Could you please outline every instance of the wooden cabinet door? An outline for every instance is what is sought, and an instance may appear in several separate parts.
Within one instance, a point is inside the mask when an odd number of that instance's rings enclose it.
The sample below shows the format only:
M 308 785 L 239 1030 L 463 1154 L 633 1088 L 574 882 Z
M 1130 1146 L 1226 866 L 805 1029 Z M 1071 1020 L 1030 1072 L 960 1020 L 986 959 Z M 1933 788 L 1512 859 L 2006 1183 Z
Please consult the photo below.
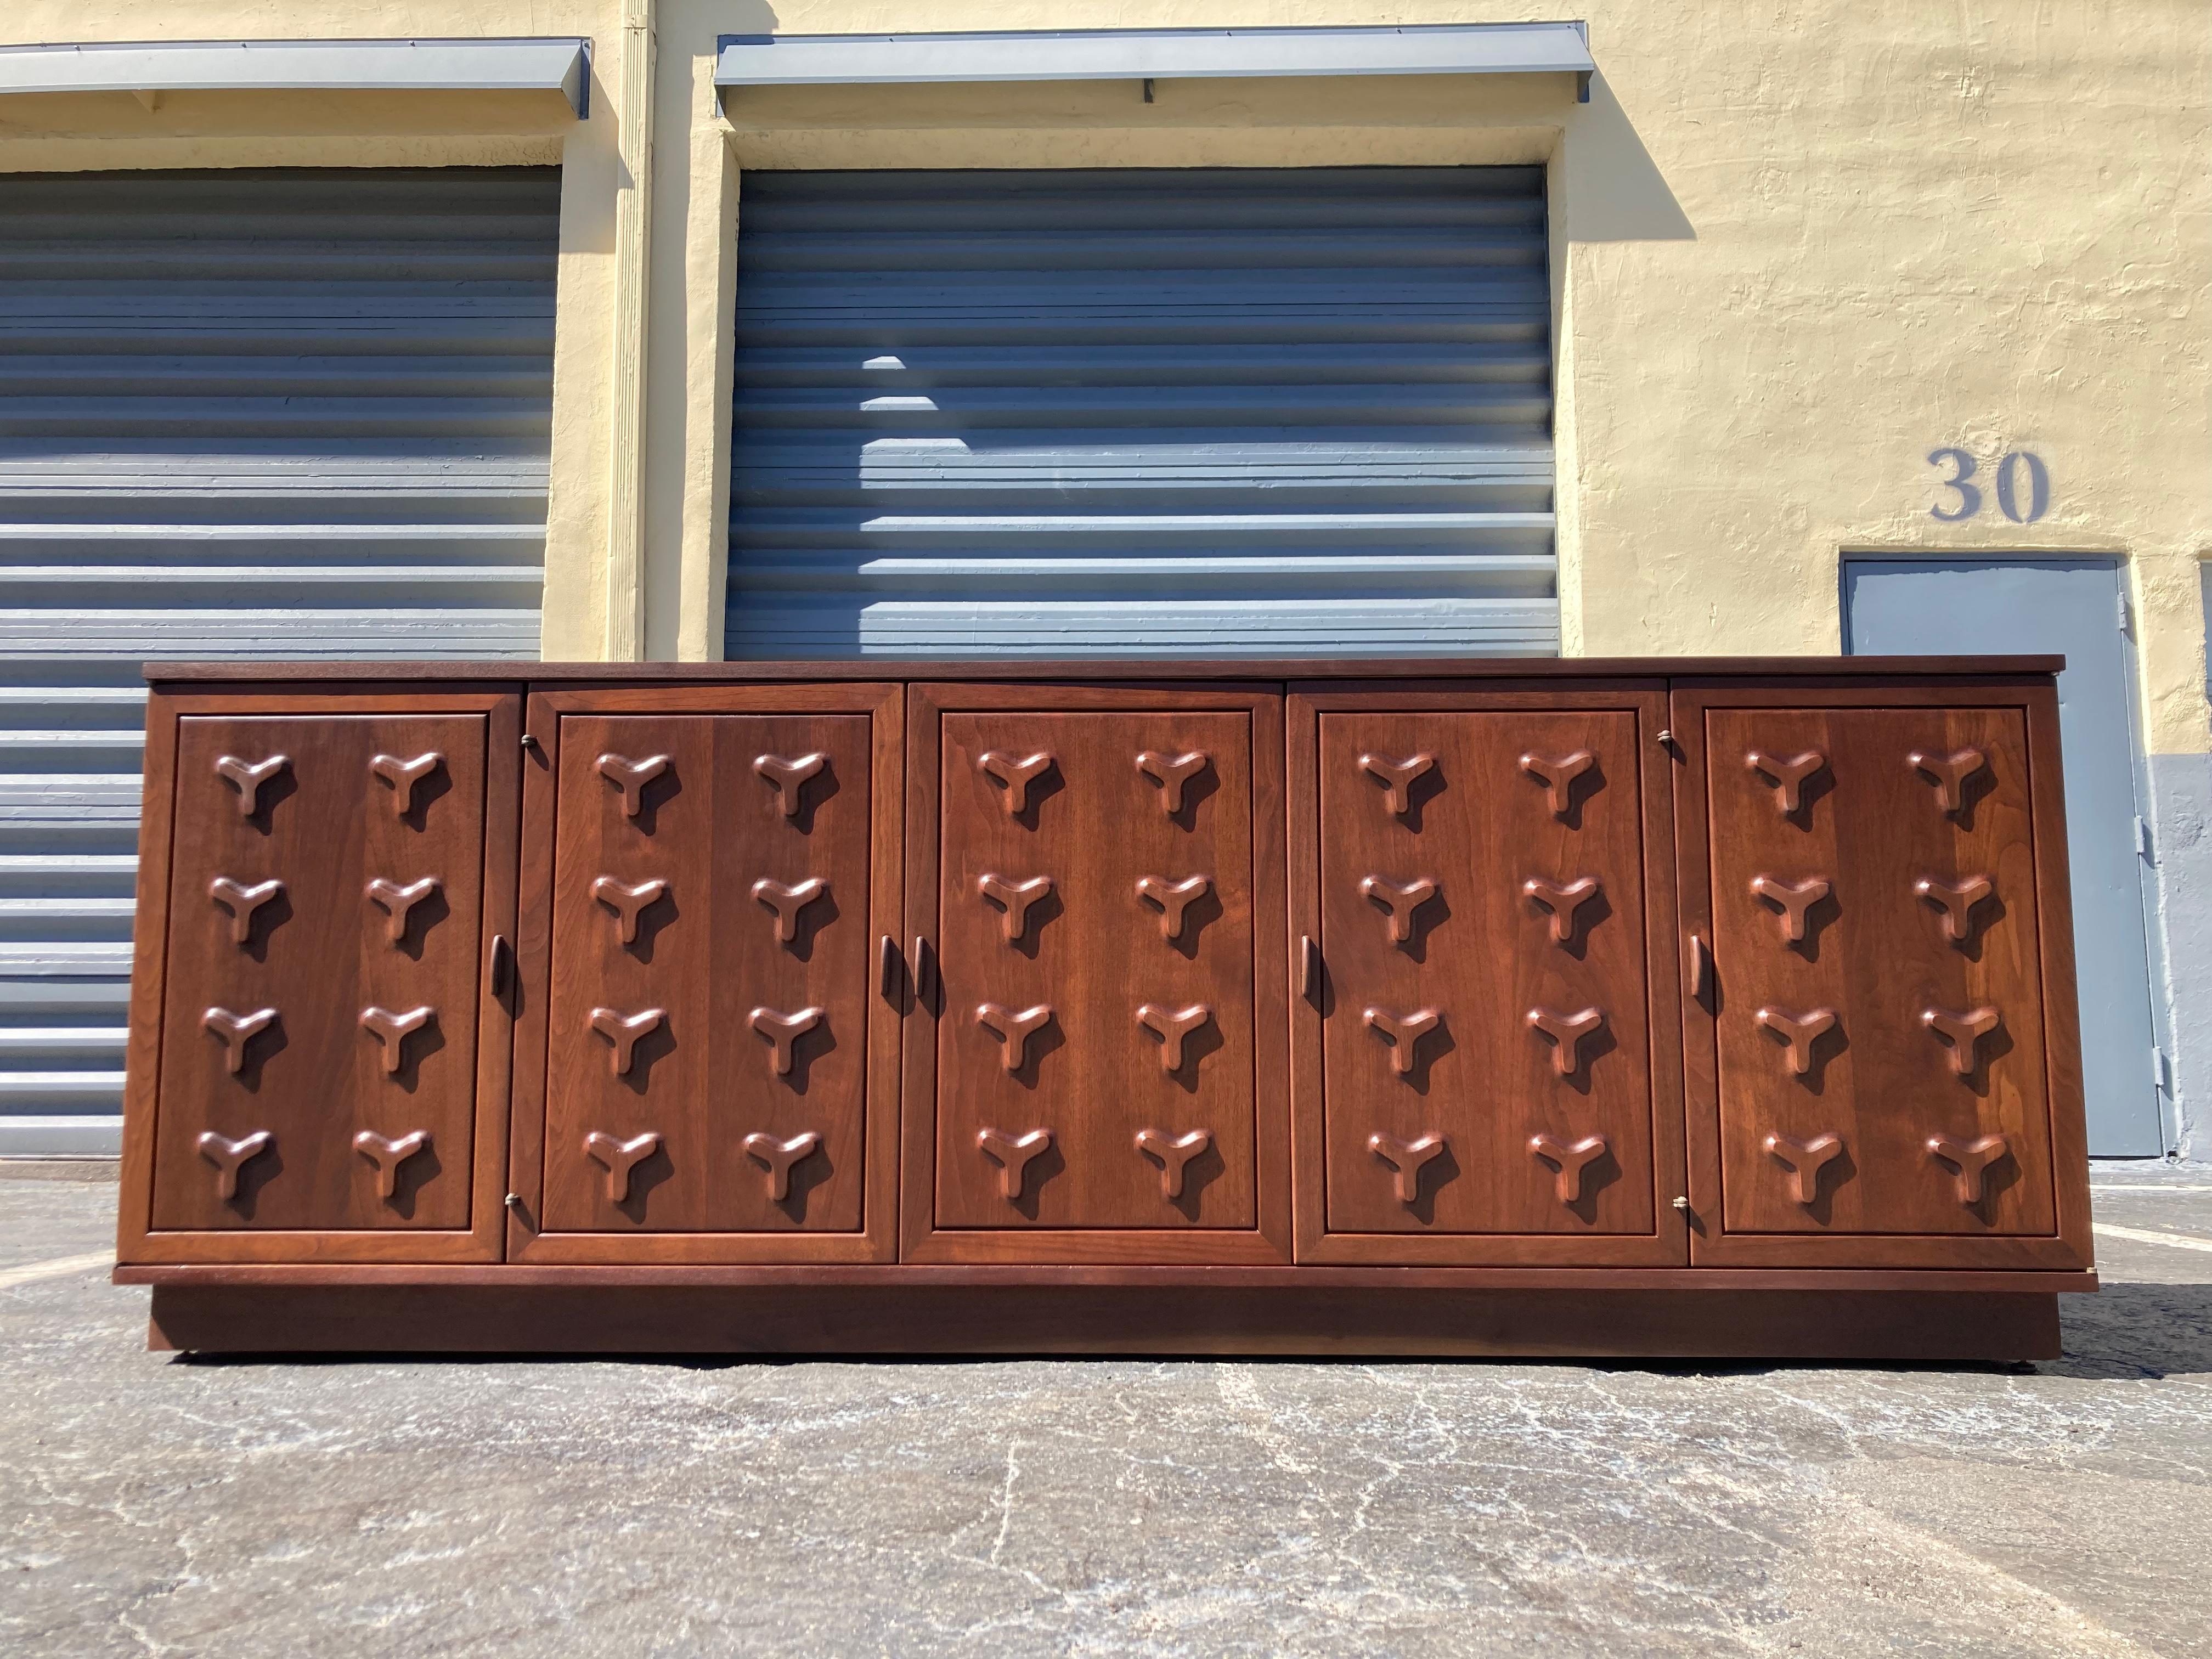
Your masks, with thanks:
M 519 696 L 394 691 L 378 695 L 157 697 L 151 705 L 131 1066 L 130 1141 L 120 1249 L 125 1261 L 484 1261 L 498 1256 L 510 1036 L 507 1008 L 491 987 L 514 930 Z
M 1670 1264 L 1687 1259 L 1679 1195 L 1681 1153 L 1671 935 L 1671 847 L 1661 689 L 1651 684 L 1470 691 L 1385 687 L 1302 691 L 1291 700 L 1293 928 L 1307 962 L 1294 1007 L 1300 1260 L 1447 1264 Z
M 2075 1267 L 2087 1265 L 2086 1190 L 2054 695 L 2047 689 L 1953 682 L 1913 689 L 1726 686 L 1677 690 L 1673 721 L 1685 744 L 1681 852 L 1684 923 L 1713 971 L 1686 1009 L 1698 1261 L 1752 1265 Z
M 906 1254 L 908 1259 L 1164 1261 L 1287 1260 L 1288 1212 L 1283 1077 L 1279 700 L 1249 691 L 969 685 L 911 689 L 913 931 L 935 945 L 907 1050 Z
M 543 1261 L 748 1261 L 889 1260 L 895 1249 L 896 1072 L 902 978 L 884 959 L 899 922 L 901 694 L 896 687 L 863 685 L 567 690 L 532 697 L 530 724 L 545 757 L 530 771 L 526 853 L 533 896 L 524 937 L 533 1000 L 524 1030 L 526 1099 L 543 1098 L 543 1111 L 517 1114 L 515 1255 Z

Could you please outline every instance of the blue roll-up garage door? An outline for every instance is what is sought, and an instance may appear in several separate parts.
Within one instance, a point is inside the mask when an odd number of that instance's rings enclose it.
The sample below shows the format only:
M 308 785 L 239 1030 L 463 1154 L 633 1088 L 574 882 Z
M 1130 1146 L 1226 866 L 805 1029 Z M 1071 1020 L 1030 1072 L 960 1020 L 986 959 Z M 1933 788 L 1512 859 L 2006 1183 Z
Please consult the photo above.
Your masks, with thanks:
M 748 173 L 740 203 L 727 646 L 730 657 L 1126 653 L 1231 654 L 1553 653 L 1558 648 L 1546 211 L 1540 167 Z
M 439 170 L 241 170 L 0 175 L 0 1154 L 106 1154 L 118 1145 L 144 707 L 141 664 L 157 657 L 532 658 L 538 653 L 560 177 L 555 167 Z

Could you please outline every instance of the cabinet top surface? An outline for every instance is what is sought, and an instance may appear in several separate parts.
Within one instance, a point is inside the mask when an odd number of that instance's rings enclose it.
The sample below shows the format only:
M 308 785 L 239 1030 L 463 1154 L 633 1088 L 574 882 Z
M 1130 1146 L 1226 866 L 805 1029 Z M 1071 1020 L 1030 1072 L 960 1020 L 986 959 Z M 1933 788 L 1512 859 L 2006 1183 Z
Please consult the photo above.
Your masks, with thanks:
M 2065 659 L 2053 655 L 1924 657 L 1857 656 L 1611 658 L 1182 659 L 898 659 L 704 663 L 289 660 L 149 662 L 143 674 L 154 685 L 258 683 L 625 684 L 990 681 L 1095 684 L 1133 682 L 1283 683 L 1559 678 L 1702 679 L 1947 677 L 2018 678 L 2056 675 Z

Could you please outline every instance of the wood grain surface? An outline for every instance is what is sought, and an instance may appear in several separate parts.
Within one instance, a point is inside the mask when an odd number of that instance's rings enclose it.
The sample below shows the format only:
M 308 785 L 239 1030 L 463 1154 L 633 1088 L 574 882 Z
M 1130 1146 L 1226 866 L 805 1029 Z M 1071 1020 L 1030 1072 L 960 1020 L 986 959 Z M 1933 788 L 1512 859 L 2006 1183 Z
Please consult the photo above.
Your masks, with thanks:
M 932 1259 L 1279 1260 L 1283 1247 L 1265 1234 L 1286 1221 L 1281 1105 L 1279 794 L 1260 780 L 1279 775 L 1279 705 L 1272 698 L 1082 690 L 975 697 L 933 688 L 915 692 L 914 825 L 933 831 L 908 846 L 916 933 L 932 941 L 932 984 L 908 1040 L 908 1255 Z M 1003 891 L 1042 879 L 1050 884 L 1010 939 Z M 1208 890 L 1182 906 L 1172 938 L 1155 894 L 1199 877 Z M 1203 1148 L 1165 1148 L 1199 1133 Z
M 507 1011 L 488 984 L 491 935 L 513 928 L 516 697 L 409 693 L 397 686 L 384 695 L 313 700 L 266 691 L 246 700 L 157 699 L 149 715 L 162 758 L 149 777 L 166 795 L 149 820 L 164 885 L 142 955 L 141 1005 L 161 1007 L 157 1039 L 133 1048 L 135 1142 L 118 1235 L 123 1259 L 482 1260 L 496 1256 L 508 1060 Z
M 2031 740 L 2030 710 L 2022 703 L 1841 699 L 1779 684 L 1767 695 L 1677 693 L 1675 718 L 1689 744 L 1682 866 L 1685 914 L 1708 927 L 1716 972 L 1711 994 L 1687 1007 L 1699 1261 L 1911 1266 L 2081 1266 L 2088 1257 L 2059 1230 L 2058 1121 L 2080 1106 L 2054 1094 L 2052 1026 L 2069 1053 L 2073 1013 L 2070 967 L 2056 1006 L 2045 981 L 2053 908 L 2034 811 L 2038 769 L 2057 764 Z M 1790 811 L 1771 766 L 1819 757 Z M 1780 887 L 1825 888 L 1795 939 Z M 1973 757 L 1957 811 L 1946 811 L 1946 761 Z M 1963 1048 L 1941 1034 L 1970 1022 L 1993 1028 Z M 1941 890 L 1981 893 L 1955 911 Z M 2078 1153 L 2063 1179 L 2078 1184 Z
M 1666 878 L 1668 762 L 1655 739 L 1664 702 L 1656 685 L 1471 692 L 1447 699 L 1324 693 L 1294 699 L 1291 722 L 1297 928 L 1317 938 L 1323 971 L 1314 994 L 1297 1000 L 1300 1260 L 1444 1262 L 1662 1262 L 1685 1260 L 1685 1234 L 1669 1201 L 1681 1188 L 1669 952 L 1671 883 Z M 1389 896 L 1428 890 L 1401 939 Z M 1427 763 L 1401 793 L 1390 781 L 1414 757 Z M 1408 1151 L 1424 1160 L 1414 1181 L 1401 1179 Z
M 537 700 L 532 721 L 550 753 L 532 844 L 549 848 L 547 921 L 531 932 L 529 952 L 545 960 L 544 1118 L 518 1136 L 518 1176 L 526 1188 L 515 1254 L 545 1261 L 876 1260 L 892 1249 L 900 985 L 884 996 L 879 942 L 898 922 L 897 691 L 868 686 L 803 695 L 775 688 L 695 699 L 691 706 L 625 712 L 620 697 L 583 692 Z

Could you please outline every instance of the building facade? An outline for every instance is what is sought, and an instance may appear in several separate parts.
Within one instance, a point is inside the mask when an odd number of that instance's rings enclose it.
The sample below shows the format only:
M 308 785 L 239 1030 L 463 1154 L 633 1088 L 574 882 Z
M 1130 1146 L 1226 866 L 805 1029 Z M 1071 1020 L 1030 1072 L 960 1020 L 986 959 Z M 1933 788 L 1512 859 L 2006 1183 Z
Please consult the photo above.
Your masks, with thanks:
M 1593 0 L 1571 15 L 1473 0 L 1367 8 L 1335 0 L 982 0 L 929 6 L 762 0 L 274 0 L 247 13 L 210 0 L 17 0 L 0 28 L 0 1152 L 112 1150 L 121 1060 L 137 787 L 138 662 L 160 654 L 611 659 L 1040 653 L 1642 655 L 2064 652 L 2068 790 L 2094 1151 L 2127 1158 L 2212 1153 L 2212 752 L 2203 570 L 2212 552 L 2212 192 L 2211 37 L 2193 0 L 2033 7 Z

